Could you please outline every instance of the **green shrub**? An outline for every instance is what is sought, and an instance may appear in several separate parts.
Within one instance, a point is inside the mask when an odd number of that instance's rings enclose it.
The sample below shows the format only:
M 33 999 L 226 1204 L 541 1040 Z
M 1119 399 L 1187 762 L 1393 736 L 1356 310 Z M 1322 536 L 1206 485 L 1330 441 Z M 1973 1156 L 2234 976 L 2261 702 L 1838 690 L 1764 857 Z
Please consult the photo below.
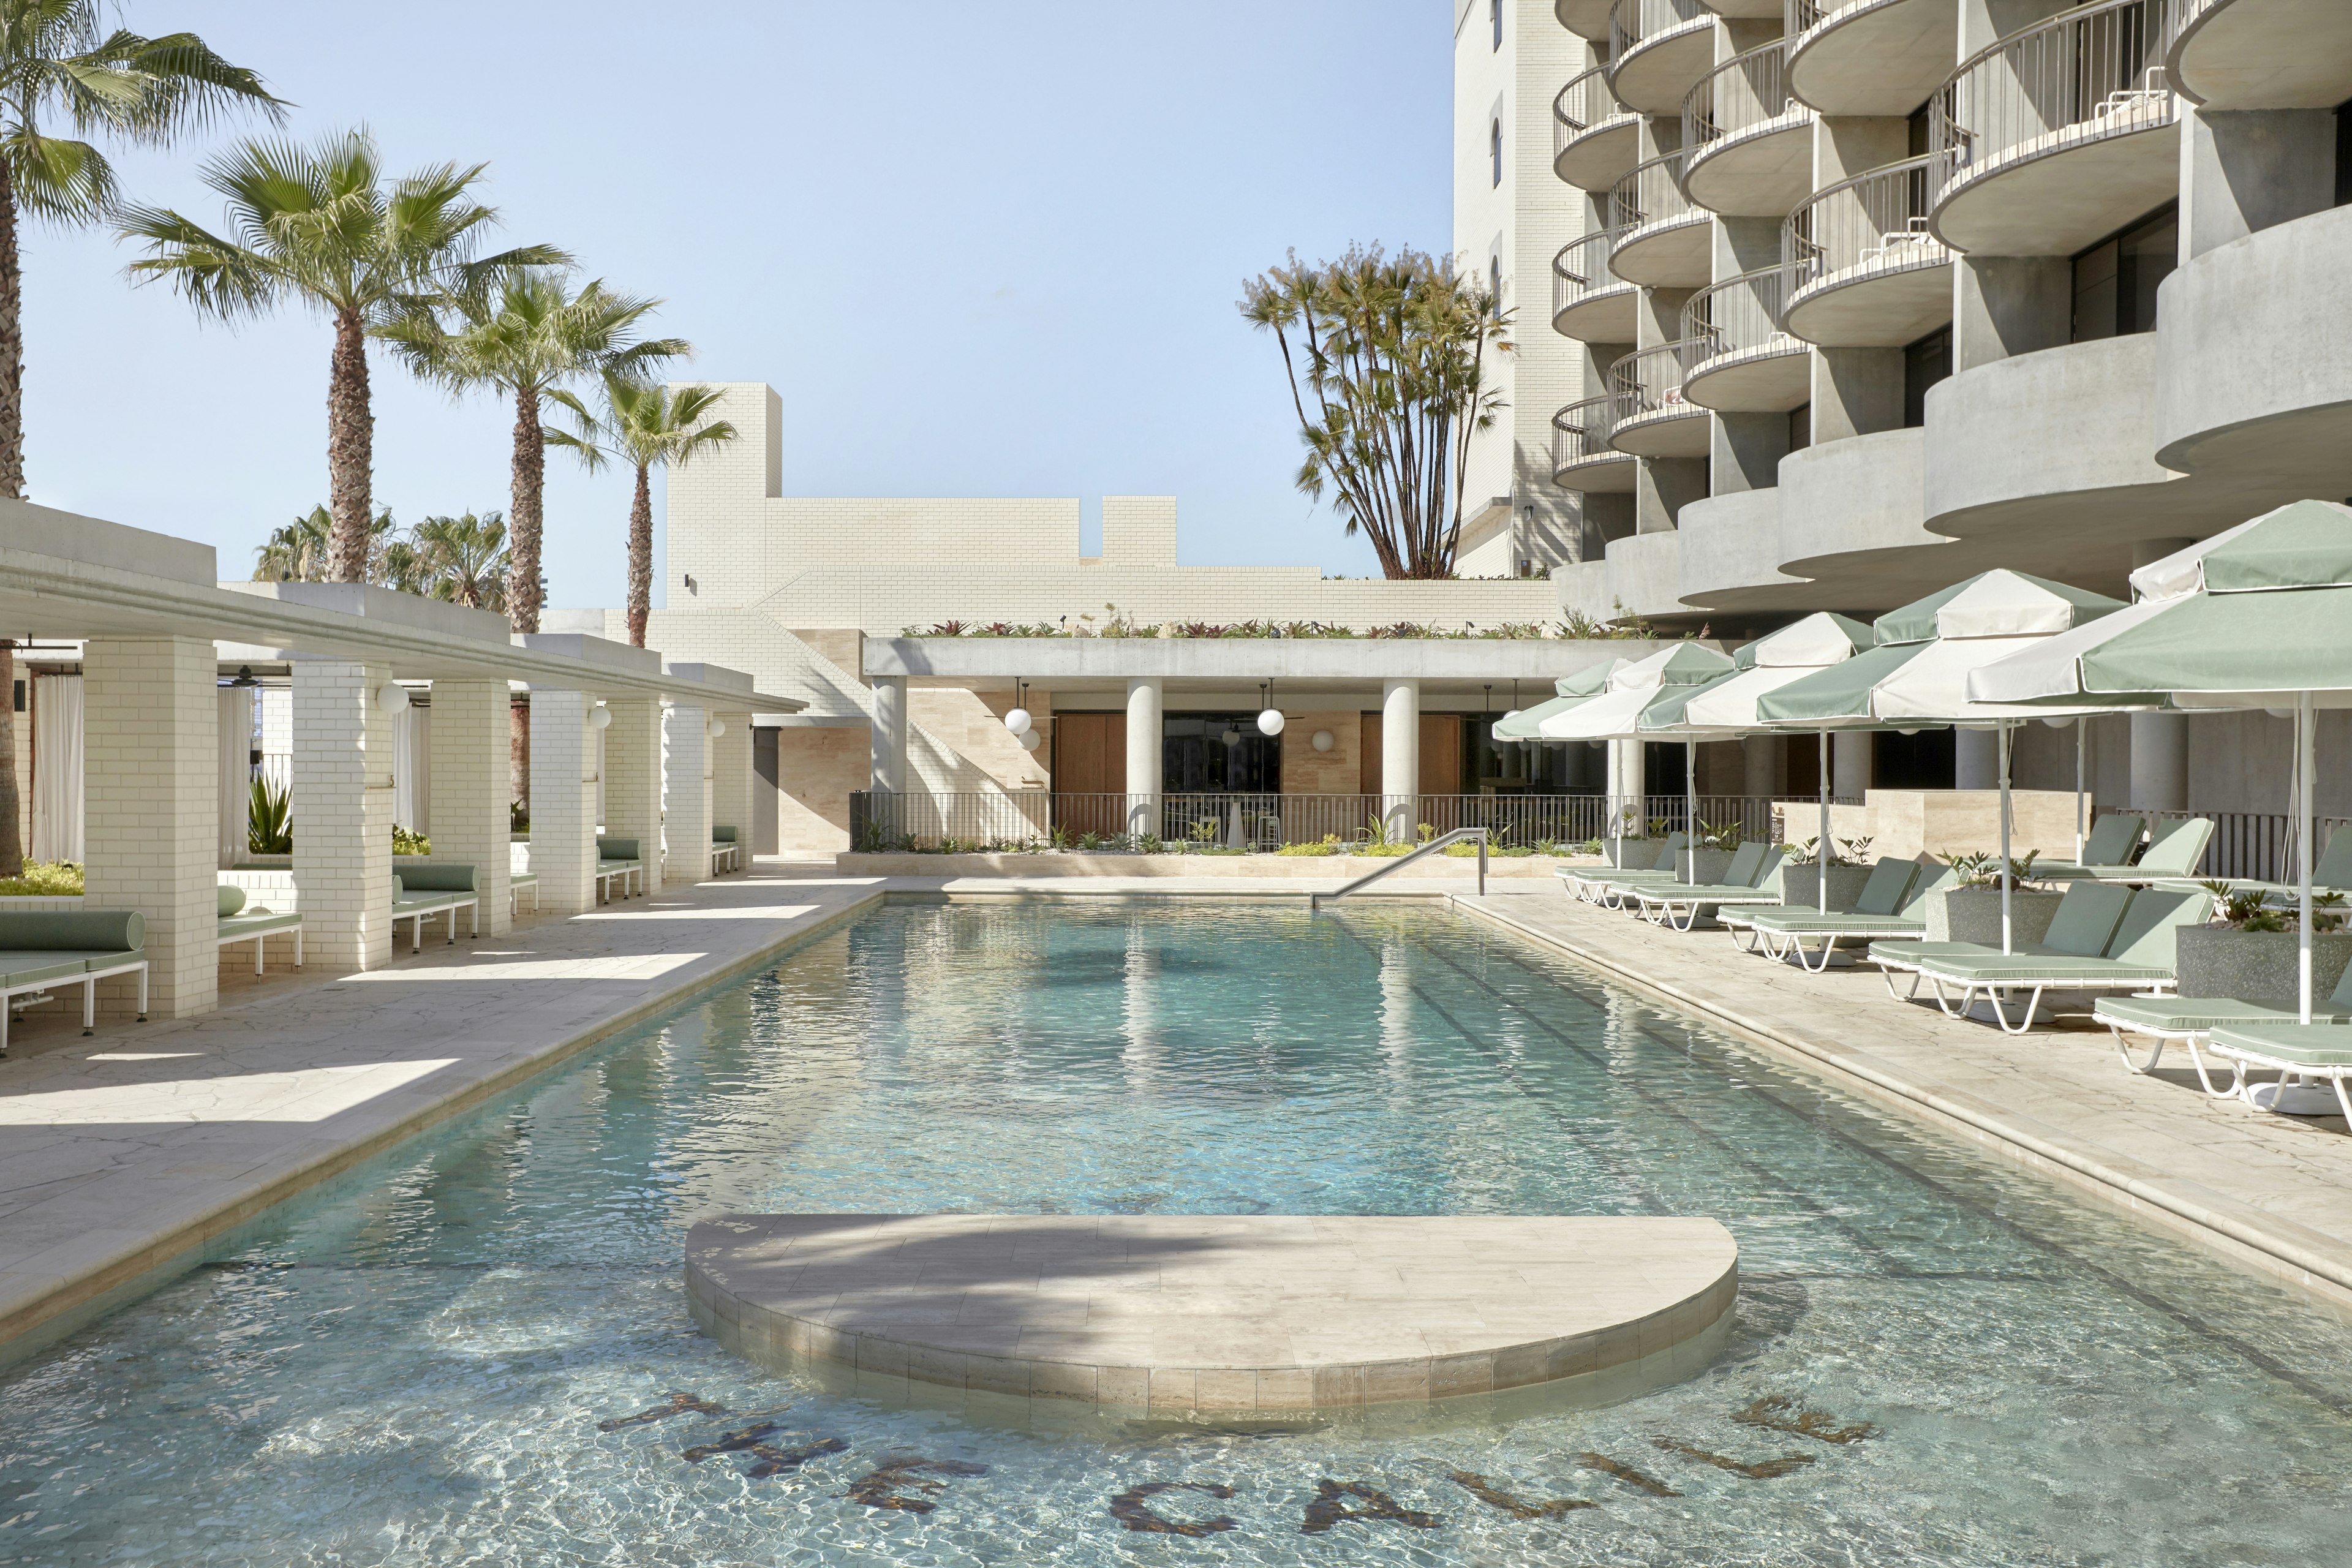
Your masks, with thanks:
M 80 896 L 86 892 L 82 865 L 70 862 L 45 862 L 26 860 L 21 876 L 11 879 L 0 879 L 0 896 Z
M 251 783 L 248 813 L 248 852 L 270 856 L 290 854 L 292 848 L 289 815 L 289 792 L 285 789 L 272 789 L 265 779 L 257 778 Z
M 1328 857 L 1340 852 L 1335 842 L 1318 842 L 1286 844 L 1275 851 L 1277 856 L 1287 857 Z
M 394 856 L 425 856 L 431 853 L 429 838 L 395 824 L 393 830 L 394 852 Z

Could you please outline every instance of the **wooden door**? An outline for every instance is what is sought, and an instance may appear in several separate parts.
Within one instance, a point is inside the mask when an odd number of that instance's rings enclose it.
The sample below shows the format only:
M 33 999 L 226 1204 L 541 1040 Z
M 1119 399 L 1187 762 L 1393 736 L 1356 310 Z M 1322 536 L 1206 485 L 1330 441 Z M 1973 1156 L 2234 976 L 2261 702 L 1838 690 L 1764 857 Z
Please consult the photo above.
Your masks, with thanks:
M 1454 714 L 1423 714 L 1420 716 L 1420 754 L 1416 790 L 1420 795 L 1453 796 L 1464 793 L 1462 778 L 1464 733 L 1461 716 Z M 1360 793 L 1369 795 L 1382 795 L 1382 715 L 1375 710 L 1360 713 Z
M 1052 718 L 1051 787 L 1054 797 L 1054 824 L 1074 832 L 1114 833 L 1123 831 L 1126 756 L 1126 715 L 1122 712 L 1055 713 Z M 1105 796 L 1120 796 L 1119 801 L 1106 800 Z

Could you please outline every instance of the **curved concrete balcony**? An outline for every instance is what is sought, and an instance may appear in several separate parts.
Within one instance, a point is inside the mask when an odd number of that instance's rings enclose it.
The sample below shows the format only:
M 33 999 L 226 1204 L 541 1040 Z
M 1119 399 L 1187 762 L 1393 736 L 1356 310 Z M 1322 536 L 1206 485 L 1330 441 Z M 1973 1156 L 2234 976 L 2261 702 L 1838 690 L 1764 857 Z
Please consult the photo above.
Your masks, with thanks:
M 1639 289 L 1616 276 L 1608 269 L 1608 256 L 1612 236 L 1601 229 L 1564 246 L 1553 260 L 1553 327 L 1563 336 L 1585 342 L 1627 342 L 1636 339 Z
M 2285 485 L 2298 495 L 2337 497 L 2352 494 L 2352 207 L 2345 205 L 2281 224 L 2216 247 L 2178 269 L 2161 287 L 2156 345 L 2154 447 L 2158 463 L 2205 479 L 2252 480 Z
M 2330 108 L 2352 97 L 2352 6 L 2336 0 L 2186 0 L 2179 26 L 2167 57 L 2167 70 L 2176 89 L 2192 101 L 2215 110 Z
M 1930 588 L 1959 575 L 1937 576 L 1937 550 L 1924 548 L 1950 542 L 1926 528 L 1922 501 L 1925 431 L 1916 427 L 1890 430 L 1816 444 L 1789 454 L 1778 467 L 1780 505 L 1779 572 L 1824 582 L 1868 581 L 1890 570 L 1935 577 Z M 1863 593 L 1824 601 L 1859 605 L 1901 601 Z
M 1555 16 L 1565 29 L 1583 38 L 1605 44 L 1610 37 L 1610 17 L 1615 0 L 1554 0 Z
M 1690 202 L 1678 179 L 1683 154 L 1678 151 L 1640 163 L 1616 184 L 1610 192 L 1611 270 L 1628 282 L 1654 287 L 1699 287 L 1711 280 L 1712 235 L 1709 213 Z
M 1791 591 L 1809 588 L 1808 581 L 1780 571 L 1782 494 L 1777 487 L 1720 495 L 1685 503 L 1675 518 L 1675 531 L 1681 536 L 1676 594 L 1685 604 L 1710 609 L 1769 609 L 1800 607 Z
M 1951 0 L 1788 0 L 1789 80 L 1792 94 L 1822 113 L 1841 116 L 1907 117 L 1948 79 L 1958 47 L 1958 9 Z
M 1622 493 L 1633 489 L 1637 468 L 1633 458 L 1607 445 L 1612 399 L 1605 395 L 1569 404 L 1553 416 L 1552 462 L 1554 483 L 1562 489 L 1590 493 Z
M 1604 68 L 1596 67 L 1570 79 L 1554 100 L 1555 173 L 1565 183 L 1587 191 L 1606 192 L 1639 161 L 1639 118 L 1622 107 L 1609 90 Z
M 1706 73 L 1685 98 L 1683 108 L 1684 186 L 1693 203 L 1724 216 L 1782 217 L 1811 190 L 1812 110 L 1789 96 L 1784 68 L 1785 40 L 1776 40 L 1732 58 Z
M 1779 19 L 1784 16 L 1784 0 L 1703 0 L 1706 6 L 1717 15 L 1730 19 Z
M 1782 226 L 1782 256 L 1790 284 L 1781 321 L 1792 335 L 1826 347 L 1899 347 L 1949 321 L 1952 314 L 1951 252 L 1928 230 L 1927 214 L 1950 154 L 1931 154 L 1880 167 L 1819 191 L 1791 212 Z
M 1688 401 L 1683 392 L 1684 344 L 1675 342 L 1636 351 L 1613 363 L 1609 372 L 1612 401 L 1609 443 L 1619 451 L 1644 458 L 1697 458 L 1708 455 L 1711 436 L 1708 409 Z
M 1991 255 L 2067 255 L 2090 245 L 2177 194 L 2179 183 L 2178 100 L 2163 66 L 2181 0 L 2094 0 L 1996 42 L 1961 64 L 1931 101 L 1929 151 L 1952 154 L 1954 163 L 1935 198 L 1928 226 L 1938 239 L 1960 251 Z
M 1811 395 L 1810 346 L 1781 329 L 1779 309 L 1785 272 L 1776 267 L 1753 271 L 1703 289 L 1684 304 L 1681 319 L 1685 369 L 1682 395 L 1691 402 L 1723 412 L 1789 412 L 1808 401 Z
M 1611 13 L 1608 72 L 1611 85 L 1619 100 L 1640 114 L 1675 114 L 1690 89 L 1715 63 L 1717 16 L 1698 0 L 1617 0 Z
M 1608 542 L 1605 558 L 1607 592 L 1612 614 L 1654 617 L 1688 614 L 1688 607 L 1681 603 L 1678 595 L 1683 541 L 1677 531 L 1669 529 L 1624 536 Z

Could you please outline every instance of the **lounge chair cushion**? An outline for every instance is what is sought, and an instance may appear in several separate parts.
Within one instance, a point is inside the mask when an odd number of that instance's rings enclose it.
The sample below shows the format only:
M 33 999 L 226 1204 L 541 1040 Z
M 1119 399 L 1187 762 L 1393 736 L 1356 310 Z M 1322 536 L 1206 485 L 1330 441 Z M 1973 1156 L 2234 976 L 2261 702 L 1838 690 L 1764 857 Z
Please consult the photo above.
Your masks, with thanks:
M 2290 1022 L 2284 1024 L 2216 1026 L 2210 1038 L 2214 1049 L 2225 1053 L 2244 1053 L 2315 1068 L 2352 1068 L 2352 1031 L 2336 1025 L 2315 1024 L 2307 1026 Z
M 0 912 L 0 952 L 77 950 L 101 952 L 143 951 L 144 919 L 139 912 L 84 909 L 23 912 Z
M 2106 955 L 2124 963 L 2157 966 L 2170 973 L 2177 963 L 2177 936 L 2182 926 L 2202 924 L 2212 910 L 2212 896 L 2206 890 L 2180 891 L 2147 888 L 2136 894 L 2105 950 Z
M 1931 896 L 1957 886 L 1959 880 L 1958 869 L 1947 865 L 1929 872 L 1927 865 L 1922 862 L 1923 875 L 1916 879 L 1897 912 L 1903 917 L 1924 919 L 1926 904 Z
M 1886 857 L 1876 863 L 1858 897 L 1853 913 L 1891 916 L 1900 908 L 1904 897 L 1922 868 L 1917 861 Z
M 2032 874 L 2040 879 L 2058 879 L 2085 875 L 2094 868 L 2113 868 L 2127 866 L 2131 853 L 2146 827 L 2145 818 L 2135 813 L 2118 812 L 2097 817 L 2085 839 L 2080 861 L 2058 860 L 2037 864 Z
M 252 912 L 222 918 L 218 923 L 218 936 L 221 941 L 248 940 L 256 936 L 299 928 L 302 922 L 302 917 L 297 912 L 276 913 L 262 909 Z
M 240 887 L 230 884 L 221 884 L 216 889 L 217 914 L 224 919 L 234 916 L 244 908 L 247 899 L 247 892 Z
M 1933 956 L 1921 962 L 1921 970 L 1931 977 L 1963 984 L 2039 984 L 2075 981 L 2117 985 L 2169 984 L 2174 975 L 2170 966 L 2126 963 L 2099 956 L 2041 953 Z
M 2124 1027 L 2175 1034 L 2206 1030 L 2223 1025 L 2259 1025 L 2296 1022 L 2296 1012 L 2229 998 L 2130 997 L 2102 997 L 2094 1007 L 2095 1019 Z M 2323 1003 L 2314 1007 L 2315 1021 L 2352 1022 L 2352 1006 Z
M 2068 888 L 2039 947 L 2043 952 L 2085 957 L 2103 956 L 2134 900 L 2132 892 L 2124 887 L 2090 882 Z
M 1897 916 L 1834 911 L 1823 915 L 1810 907 L 1782 907 L 1759 909 L 1743 916 L 1758 929 L 1790 934 L 1827 933 L 1880 936 L 1891 942 L 1924 933 L 1924 921 Z
M 2126 868 L 2085 867 L 2087 874 L 2108 880 L 2151 881 L 2160 877 L 2184 878 L 2192 874 L 2203 855 L 2215 827 L 2211 820 L 2200 817 L 2174 824 L 2156 835 L 2137 864 Z
M 0 951 L 0 984 L 12 989 L 34 984 L 78 982 L 89 972 L 88 954 L 54 951 Z
M 408 892 L 428 891 L 438 892 L 478 892 L 477 868 L 471 863 L 434 863 L 414 865 L 404 868 L 400 879 Z

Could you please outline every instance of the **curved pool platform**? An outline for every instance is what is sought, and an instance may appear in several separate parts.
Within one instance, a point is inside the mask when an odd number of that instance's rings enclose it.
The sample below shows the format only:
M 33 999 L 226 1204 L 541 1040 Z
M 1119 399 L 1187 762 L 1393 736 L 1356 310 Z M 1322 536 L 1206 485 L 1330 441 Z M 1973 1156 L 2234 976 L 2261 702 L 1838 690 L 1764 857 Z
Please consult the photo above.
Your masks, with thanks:
M 686 1279 L 694 1320 L 729 1349 L 780 1373 L 823 1363 L 855 1371 L 859 1394 L 898 1402 L 964 1393 L 1202 1422 L 1426 1404 L 1531 1389 L 1585 1405 L 1626 1398 L 1696 1373 L 1718 1353 L 1729 1333 L 1738 1291 L 1738 1244 L 1714 1219 L 1665 1216 L 727 1215 L 694 1225 L 686 1240 Z

